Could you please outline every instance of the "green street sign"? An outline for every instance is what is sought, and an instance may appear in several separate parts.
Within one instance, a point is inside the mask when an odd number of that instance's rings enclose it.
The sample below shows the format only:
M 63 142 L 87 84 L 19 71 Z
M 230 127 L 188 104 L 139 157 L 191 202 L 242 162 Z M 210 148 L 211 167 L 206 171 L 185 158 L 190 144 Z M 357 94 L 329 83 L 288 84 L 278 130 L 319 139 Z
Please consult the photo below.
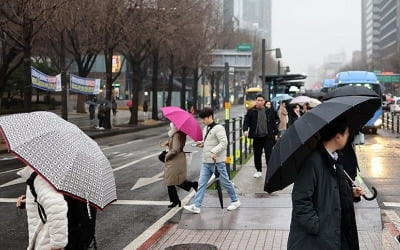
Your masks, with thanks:
M 377 77 L 380 83 L 399 83 L 400 81 L 400 75 L 396 74 L 392 75 L 377 75 Z
M 114 83 L 113 82 L 112 87 L 120 87 L 120 83 Z
M 251 44 L 239 44 L 236 46 L 236 50 L 239 51 L 252 51 L 253 47 L 253 45 Z

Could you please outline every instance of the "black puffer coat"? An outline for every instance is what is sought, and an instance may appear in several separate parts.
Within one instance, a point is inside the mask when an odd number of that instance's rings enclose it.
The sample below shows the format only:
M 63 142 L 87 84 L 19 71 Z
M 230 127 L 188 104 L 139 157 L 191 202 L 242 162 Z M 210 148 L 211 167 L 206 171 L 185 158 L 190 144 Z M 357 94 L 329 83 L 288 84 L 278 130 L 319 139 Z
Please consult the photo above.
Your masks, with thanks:
M 344 175 L 343 168 L 340 164 L 336 163 L 336 171 L 334 170 L 332 161 L 326 149 L 320 144 L 307 158 L 303 163 L 295 180 L 292 195 L 293 210 L 288 243 L 288 249 L 322 249 L 326 250 L 335 249 L 350 249 L 355 250 L 359 249 L 358 240 L 353 201 L 352 191 Z M 341 243 L 347 240 L 347 246 Z

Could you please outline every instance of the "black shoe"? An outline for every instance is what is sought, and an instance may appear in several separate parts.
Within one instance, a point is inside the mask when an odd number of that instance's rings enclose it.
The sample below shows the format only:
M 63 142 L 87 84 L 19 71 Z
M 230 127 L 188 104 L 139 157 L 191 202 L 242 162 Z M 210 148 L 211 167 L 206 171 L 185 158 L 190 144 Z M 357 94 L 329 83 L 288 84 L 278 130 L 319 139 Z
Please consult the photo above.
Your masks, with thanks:
M 198 182 L 196 181 L 194 182 L 193 182 L 192 186 L 195 191 L 197 192 L 198 188 Z
M 181 201 L 177 201 L 179 202 L 173 202 L 167 207 L 169 208 L 173 208 L 177 206 L 178 204 L 180 208 L 181 206 Z

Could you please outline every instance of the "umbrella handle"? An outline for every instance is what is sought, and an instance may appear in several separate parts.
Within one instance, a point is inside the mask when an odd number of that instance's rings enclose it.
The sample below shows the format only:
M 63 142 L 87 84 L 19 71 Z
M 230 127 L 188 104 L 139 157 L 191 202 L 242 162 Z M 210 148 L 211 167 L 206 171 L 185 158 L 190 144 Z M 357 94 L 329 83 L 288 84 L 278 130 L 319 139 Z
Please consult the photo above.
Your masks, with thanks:
M 373 192 L 372 196 L 370 197 L 365 196 L 367 195 L 362 195 L 364 199 L 370 201 L 376 198 L 377 196 L 377 190 L 375 189 L 376 188 L 372 186 L 371 188 Z

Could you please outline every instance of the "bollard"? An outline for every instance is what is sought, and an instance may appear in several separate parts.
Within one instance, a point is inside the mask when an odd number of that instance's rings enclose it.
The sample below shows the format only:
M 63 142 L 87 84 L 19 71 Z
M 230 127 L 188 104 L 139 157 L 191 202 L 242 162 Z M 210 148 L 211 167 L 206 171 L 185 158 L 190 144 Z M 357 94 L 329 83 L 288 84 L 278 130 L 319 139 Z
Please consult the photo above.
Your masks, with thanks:
M 233 158 L 233 170 L 236 171 L 236 120 L 234 117 L 232 120 L 232 136 L 233 148 L 232 152 Z
M 393 133 L 395 132 L 394 125 L 394 121 L 395 117 L 392 115 L 391 125 L 391 129 Z

